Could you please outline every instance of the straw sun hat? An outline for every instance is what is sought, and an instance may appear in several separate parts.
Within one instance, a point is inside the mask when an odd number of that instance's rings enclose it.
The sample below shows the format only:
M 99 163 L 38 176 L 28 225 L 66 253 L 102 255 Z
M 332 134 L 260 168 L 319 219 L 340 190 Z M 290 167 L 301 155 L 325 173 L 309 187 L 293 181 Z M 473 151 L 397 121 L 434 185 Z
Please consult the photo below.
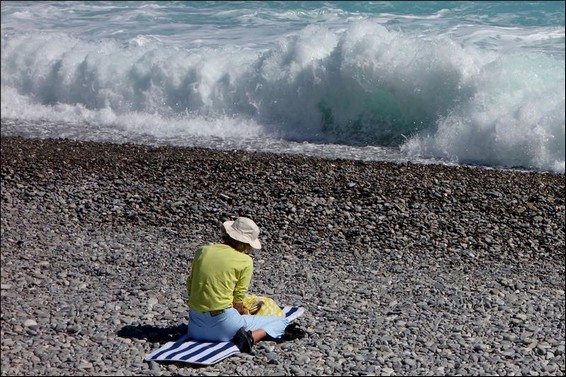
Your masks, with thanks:
M 225 230 L 228 235 L 235 240 L 248 244 L 255 249 L 261 249 L 261 244 L 258 238 L 260 231 L 258 227 L 253 220 L 246 217 L 239 217 L 234 221 L 226 221 L 222 224 Z

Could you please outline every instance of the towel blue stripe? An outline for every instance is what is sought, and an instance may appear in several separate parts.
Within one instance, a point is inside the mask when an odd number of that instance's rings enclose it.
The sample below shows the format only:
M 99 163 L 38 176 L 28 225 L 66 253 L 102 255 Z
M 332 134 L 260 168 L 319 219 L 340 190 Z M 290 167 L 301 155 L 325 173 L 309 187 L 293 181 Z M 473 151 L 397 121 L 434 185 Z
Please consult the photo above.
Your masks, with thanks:
M 189 351 L 204 344 L 208 344 L 207 346 L 203 347 L 196 351 L 192 353 L 192 355 L 197 354 L 203 350 L 210 348 L 216 345 L 216 343 L 207 343 L 191 341 L 188 345 L 183 348 L 181 348 L 175 352 L 169 355 L 168 358 L 174 359 L 178 355 L 185 352 Z
M 207 360 L 208 359 L 210 359 L 220 353 L 234 346 L 234 344 L 230 342 L 227 343 L 227 344 L 220 348 L 196 360 L 196 362 L 203 362 Z
M 183 336 L 177 341 L 173 343 L 169 346 L 166 345 L 161 351 L 152 356 L 152 359 L 156 359 L 160 357 L 163 354 L 167 352 L 177 348 L 183 344 L 187 341 L 187 336 Z
M 177 358 L 177 354 L 178 355 L 185 352 L 197 347 L 197 346 L 202 345 L 204 344 L 202 343 L 196 343 L 191 346 L 192 347 L 187 347 L 186 349 L 182 350 L 171 355 L 171 358 L 175 358 L 179 360 L 185 360 L 190 358 L 201 353 L 205 352 L 211 348 L 217 345 L 219 343 L 208 343 L 206 346 L 202 347 L 195 351 L 181 357 Z
M 297 307 L 293 307 L 289 309 L 290 310 L 286 312 L 285 315 L 287 317 L 291 316 L 294 313 L 300 308 Z

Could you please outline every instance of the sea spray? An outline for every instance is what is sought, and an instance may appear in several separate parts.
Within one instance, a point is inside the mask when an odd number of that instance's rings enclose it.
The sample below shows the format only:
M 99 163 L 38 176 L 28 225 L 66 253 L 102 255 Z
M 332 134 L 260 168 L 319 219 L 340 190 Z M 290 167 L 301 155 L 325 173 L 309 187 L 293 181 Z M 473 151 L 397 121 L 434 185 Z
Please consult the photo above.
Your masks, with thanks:
M 548 10 L 537 27 L 527 16 L 528 7 L 518 10 L 526 25 L 515 25 L 502 5 L 490 17 L 505 26 L 487 23 L 470 4 L 447 4 L 439 9 L 395 5 L 385 13 L 366 7 L 351 9 L 334 4 L 301 7 L 254 4 L 249 8 L 230 8 L 229 4 L 216 4 L 212 7 L 154 4 L 101 7 L 79 2 L 74 4 L 84 17 L 69 12 L 70 23 L 62 23 L 53 9 L 73 10 L 50 2 L 41 8 L 44 19 L 2 5 L 2 120 L 12 132 L 76 138 L 128 140 L 134 142 L 190 142 L 197 145 L 199 139 L 236 140 L 276 145 L 279 140 L 306 144 L 387 147 L 398 148 L 408 159 L 429 158 L 443 161 L 564 172 L 564 27 L 550 24 L 557 9 Z M 467 14 L 462 23 L 454 15 Z M 16 19 L 31 30 L 20 29 Z M 84 23 L 89 16 L 98 23 Z

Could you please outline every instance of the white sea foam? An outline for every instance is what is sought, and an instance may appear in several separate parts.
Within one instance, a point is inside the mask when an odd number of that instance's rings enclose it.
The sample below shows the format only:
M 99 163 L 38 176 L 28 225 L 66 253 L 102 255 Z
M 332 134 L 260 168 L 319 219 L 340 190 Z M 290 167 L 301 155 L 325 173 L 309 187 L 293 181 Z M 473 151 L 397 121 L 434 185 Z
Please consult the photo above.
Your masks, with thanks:
M 78 2 L 75 8 L 51 2 L 35 8 L 42 17 L 11 5 L 2 7 L 2 118 L 13 132 L 67 137 L 142 142 L 153 141 L 198 144 L 195 140 L 224 140 L 225 145 L 269 145 L 273 148 L 289 148 L 290 142 L 298 142 L 291 149 L 318 150 L 321 144 L 340 154 L 345 149 L 329 147 L 338 144 L 353 147 L 355 157 L 367 159 L 374 151 L 363 146 L 395 147 L 409 159 L 429 158 L 452 162 L 564 172 L 565 139 L 564 92 L 564 27 L 499 25 L 454 23 L 449 10 L 440 9 L 430 14 L 357 13 L 334 7 L 304 9 L 248 8 L 220 9 L 176 9 L 161 4 L 97 6 L 92 24 L 76 13 L 93 11 L 90 4 Z M 56 13 L 62 9 L 71 16 L 67 27 Z M 135 22 L 148 25 L 144 32 Z

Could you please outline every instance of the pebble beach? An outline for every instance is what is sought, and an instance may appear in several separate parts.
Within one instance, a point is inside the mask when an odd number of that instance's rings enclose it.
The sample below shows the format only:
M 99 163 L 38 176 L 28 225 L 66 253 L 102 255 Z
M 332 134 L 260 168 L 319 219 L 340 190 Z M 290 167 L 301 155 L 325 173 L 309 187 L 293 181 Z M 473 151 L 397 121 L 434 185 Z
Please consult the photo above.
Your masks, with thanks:
M 138 145 L 1 137 L 1 376 L 94 375 L 102 376 L 277 375 L 496 375 L 557 376 L 565 374 L 565 176 L 560 174 L 454 166 L 324 159 L 268 153 Z M 144 361 L 144 356 L 182 335 L 187 315 L 185 283 L 196 248 L 203 244 L 220 241 L 219 224 L 239 216 L 249 216 L 260 226 L 263 249 L 254 253 L 254 276 L 250 292 L 269 296 L 282 305 L 302 306 L 306 311 L 297 321 L 309 333 L 305 338 L 283 343 L 259 342 L 251 354 L 238 354 L 209 367 Z

